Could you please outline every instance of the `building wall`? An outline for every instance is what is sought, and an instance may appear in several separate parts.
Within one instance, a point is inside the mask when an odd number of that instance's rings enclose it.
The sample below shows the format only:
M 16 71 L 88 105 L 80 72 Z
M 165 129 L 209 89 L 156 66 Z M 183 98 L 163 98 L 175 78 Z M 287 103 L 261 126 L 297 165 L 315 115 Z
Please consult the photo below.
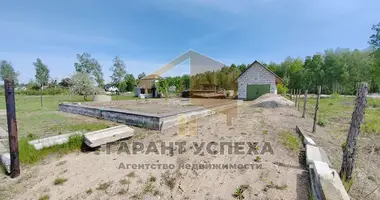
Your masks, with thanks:
M 270 84 L 270 93 L 275 94 L 277 94 L 277 87 L 275 83 L 276 77 L 266 69 L 264 69 L 264 67 L 257 63 L 256 63 L 246 71 L 238 78 L 238 98 L 241 99 L 246 99 L 246 93 L 247 85 L 258 84 Z

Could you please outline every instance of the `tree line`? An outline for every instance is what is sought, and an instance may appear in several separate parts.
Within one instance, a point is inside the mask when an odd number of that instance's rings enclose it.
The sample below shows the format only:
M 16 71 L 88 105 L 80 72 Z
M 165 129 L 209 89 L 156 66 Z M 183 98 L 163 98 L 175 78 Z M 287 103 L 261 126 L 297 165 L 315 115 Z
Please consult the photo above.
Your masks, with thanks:
M 309 90 L 311 93 L 316 91 L 317 86 L 322 86 L 322 92 L 328 94 L 336 92 L 343 94 L 355 94 L 357 83 L 366 82 L 370 84 L 370 92 L 379 92 L 380 78 L 380 23 L 371 28 L 374 32 L 369 39 L 369 48 L 364 50 L 354 50 L 338 48 L 325 50 L 324 53 L 319 53 L 309 56 L 304 59 L 288 57 L 281 63 L 277 63 L 271 62 L 262 64 L 282 78 L 283 84 L 280 88 L 298 89 Z M 95 84 L 100 87 L 104 87 L 104 82 L 102 68 L 98 61 L 86 52 L 82 54 L 77 54 L 77 62 L 74 63 L 75 73 L 72 77 L 62 79 L 58 84 L 56 80 L 50 79 L 48 66 L 39 58 L 33 64 L 36 70 L 35 79 L 30 84 L 35 89 L 42 88 L 45 86 L 60 86 L 66 88 L 70 88 L 75 92 L 80 94 L 87 93 L 89 87 L 93 88 Z M 159 82 L 159 88 L 167 88 L 171 86 L 175 86 L 176 90 L 180 91 L 188 89 L 198 89 L 205 84 L 214 84 L 223 89 L 230 90 L 237 90 L 237 77 L 247 69 L 248 65 L 244 64 L 237 65 L 233 64 L 226 66 L 217 71 L 210 71 L 190 76 L 188 75 L 162 78 Z M 139 80 L 145 76 L 144 72 L 138 75 L 137 79 L 131 74 L 127 73 L 126 66 L 123 60 L 116 56 L 113 60 L 113 65 L 109 68 L 112 73 L 110 85 L 118 87 L 121 92 L 132 91 Z M 11 63 L 4 60 L 0 62 L 0 78 L 13 80 L 17 83 L 19 72 L 15 71 Z
M 340 48 L 334 49 L 328 49 L 323 52 L 308 56 L 304 59 L 298 58 L 287 57 L 283 62 L 279 63 L 272 62 L 268 63 L 260 62 L 266 67 L 278 75 L 283 80 L 281 85 L 278 86 L 279 94 L 290 89 L 300 89 L 315 93 L 318 86 L 321 86 L 323 93 L 328 94 L 334 93 L 347 94 L 355 94 L 359 82 L 368 82 L 370 86 L 370 92 L 380 92 L 380 23 L 372 27 L 373 33 L 370 38 L 368 48 L 364 50 L 353 49 L 353 50 Z M 221 88 L 229 90 L 237 90 L 237 77 L 247 69 L 247 65 L 243 64 L 239 65 L 232 64 L 217 71 L 209 71 L 191 76 L 190 89 L 198 89 L 204 84 L 214 84 Z M 173 85 L 178 85 L 185 82 L 184 78 L 176 77 Z M 167 78 L 169 82 L 173 82 L 173 78 Z

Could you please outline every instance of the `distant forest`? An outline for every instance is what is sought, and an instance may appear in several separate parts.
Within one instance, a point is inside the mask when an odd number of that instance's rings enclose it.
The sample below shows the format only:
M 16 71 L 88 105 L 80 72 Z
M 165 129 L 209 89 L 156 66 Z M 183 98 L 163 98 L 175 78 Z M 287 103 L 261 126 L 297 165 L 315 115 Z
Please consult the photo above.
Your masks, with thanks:
M 306 56 L 305 59 L 288 57 L 282 63 L 276 63 L 272 62 L 268 63 L 260 62 L 283 79 L 283 84 L 278 87 L 281 94 L 283 90 L 296 89 L 306 90 L 315 94 L 317 86 L 322 86 L 322 93 L 329 94 L 333 93 L 346 94 L 355 94 L 357 84 L 361 82 L 367 82 L 370 86 L 370 93 L 380 92 L 380 23 L 372 27 L 374 33 L 369 39 L 369 48 L 365 50 L 353 50 L 340 48 L 324 50 L 324 53 L 320 53 L 310 56 Z M 170 86 L 175 85 L 178 90 L 187 89 L 187 88 L 196 89 L 200 88 L 200 84 L 215 84 L 226 90 L 237 89 L 237 77 L 247 69 L 248 65 L 244 64 L 237 65 L 233 63 L 231 66 L 227 66 L 216 72 L 207 72 L 195 75 L 191 77 L 191 82 L 189 76 L 185 75 L 181 77 L 169 77 L 162 80 L 161 86 L 169 85 Z
M 357 83 L 365 81 L 371 85 L 370 92 L 379 92 L 379 83 L 377 79 L 377 73 L 374 72 L 376 64 L 374 59 L 375 51 L 363 50 L 335 49 L 337 50 L 327 50 L 322 54 L 316 54 L 312 56 L 308 56 L 303 60 L 299 58 L 293 58 L 289 57 L 280 63 L 268 63 L 260 62 L 262 64 L 282 78 L 283 82 L 282 88 L 309 90 L 309 92 L 315 92 L 318 85 L 322 86 L 322 93 L 329 94 L 336 92 L 342 94 L 355 94 Z M 175 85 L 178 90 L 181 90 L 189 88 L 194 89 L 199 89 L 201 84 L 215 84 L 219 87 L 228 90 L 237 89 L 237 82 L 235 81 L 239 75 L 245 71 L 249 65 L 243 64 L 238 65 L 232 64 L 231 66 L 227 66 L 218 71 L 201 73 L 191 77 L 191 82 L 188 74 L 181 77 L 168 77 L 162 80 L 160 84 L 166 84 L 169 86 Z

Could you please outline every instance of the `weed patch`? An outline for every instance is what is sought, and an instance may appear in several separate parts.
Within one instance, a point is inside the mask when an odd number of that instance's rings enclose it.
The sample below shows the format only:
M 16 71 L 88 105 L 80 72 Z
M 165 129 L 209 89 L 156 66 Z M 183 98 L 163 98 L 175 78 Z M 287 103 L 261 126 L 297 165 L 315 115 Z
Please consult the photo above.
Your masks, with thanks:
M 289 131 L 282 132 L 280 136 L 282 144 L 288 149 L 294 151 L 298 151 L 301 144 L 301 141 L 299 137 L 294 135 L 293 133 Z
M 325 127 L 329 122 L 326 117 L 327 116 L 319 116 L 318 119 L 317 124 L 320 126 Z
M 120 182 L 119 183 L 122 185 L 130 184 L 130 181 L 126 179 L 122 179 L 118 181 Z
M 92 192 L 93 192 L 91 188 L 90 188 L 85 192 L 88 194 L 92 194 Z
M 33 146 L 28 143 L 30 139 L 26 138 L 20 138 L 19 141 L 19 158 L 21 163 L 28 164 L 33 164 L 38 162 L 45 157 L 52 153 L 65 154 L 81 149 L 83 143 L 84 137 L 80 135 L 75 135 L 70 137 L 68 143 L 56 145 L 46 148 L 40 150 L 36 150 Z
M 231 195 L 235 198 L 240 200 L 246 198 L 243 196 L 243 192 L 250 187 L 247 185 L 242 185 L 237 188 L 236 189 L 233 195 Z
M 49 200 L 50 198 L 50 196 L 49 195 L 45 195 L 41 197 L 40 196 L 39 200 Z
M 97 188 L 95 189 L 100 190 L 106 191 L 104 190 L 106 190 L 111 186 L 112 182 L 110 181 L 108 182 L 106 182 L 99 184 Z
M 69 179 L 63 178 L 56 178 L 54 182 L 54 185 L 61 185 L 67 181 Z

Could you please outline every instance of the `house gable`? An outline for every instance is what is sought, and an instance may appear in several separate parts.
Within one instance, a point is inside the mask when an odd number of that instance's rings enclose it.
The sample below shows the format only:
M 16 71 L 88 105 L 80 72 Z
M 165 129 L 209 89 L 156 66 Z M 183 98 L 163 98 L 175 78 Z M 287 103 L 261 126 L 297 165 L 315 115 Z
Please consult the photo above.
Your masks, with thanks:
M 278 78 L 275 74 L 259 63 L 259 62 L 255 61 L 254 63 L 247 68 L 247 70 L 238 77 L 238 98 L 242 99 L 246 99 L 246 95 L 247 85 L 254 85 L 269 84 L 270 86 L 270 92 L 273 93 L 277 93 L 277 90 L 276 81 Z

